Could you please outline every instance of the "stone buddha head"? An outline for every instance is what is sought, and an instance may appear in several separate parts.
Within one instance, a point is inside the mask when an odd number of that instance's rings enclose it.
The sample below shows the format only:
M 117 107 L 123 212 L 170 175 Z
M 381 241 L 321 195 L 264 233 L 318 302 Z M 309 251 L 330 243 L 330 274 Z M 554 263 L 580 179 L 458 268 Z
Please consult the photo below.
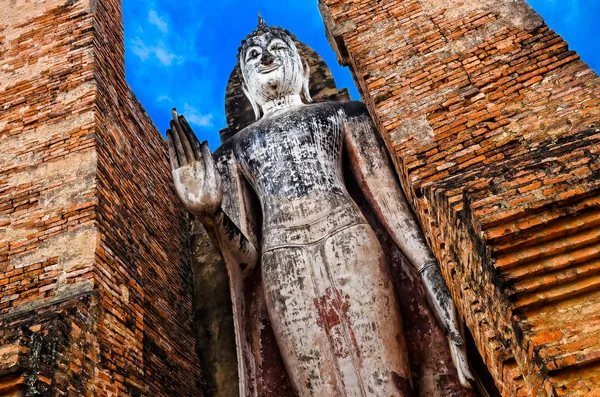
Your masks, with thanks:
M 311 102 L 309 86 L 310 67 L 306 59 L 301 56 L 295 44 L 293 35 L 282 28 L 267 26 L 263 18 L 259 14 L 259 21 L 257 29 L 250 33 L 242 43 L 238 55 L 238 59 L 242 80 L 242 90 L 251 103 L 257 120 L 270 111 L 296 104 Z

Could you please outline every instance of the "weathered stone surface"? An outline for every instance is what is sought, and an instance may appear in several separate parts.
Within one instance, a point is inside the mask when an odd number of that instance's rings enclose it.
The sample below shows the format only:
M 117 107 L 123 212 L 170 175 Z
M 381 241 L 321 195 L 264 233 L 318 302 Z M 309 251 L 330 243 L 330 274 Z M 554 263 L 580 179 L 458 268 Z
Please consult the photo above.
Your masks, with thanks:
M 97 324 L 99 309 L 97 292 L 87 292 L 68 296 L 63 299 L 51 301 L 33 310 L 0 316 L 0 396 L 35 396 L 66 395 L 89 396 L 95 395 L 95 372 L 98 367 L 99 349 L 97 338 Z
M 207 318 L 199 323 L 207 327 L 200 330 L 200 345 L 204 344 L 208 350 L 203 350 L 203 367 L 214 375 L 206 374 L 204 378 L 217 384 L 207 386 L 212 394 L 219 396 L 232 396 L 232 379 L 239 379 L 246 388 L 263 397 L 276 396 L 294 396 L 268 317 L 260 273 L 260 265 L 245 279 L 234 285 L 224 282 L 230 276 L 235 280 L 235 271 L 229 274 L 223 258 L 207 239 L 200 222 L 194 222 L 193 250 L 194 276 L 197 291 L 195 301 L 199 317 Z M 247 183 L 232 160 L 228 150 L 218 150 L 216 154 L 217 164 L 221 173 L 224 193 L 223 208 L 246 235 L 255 241 L 260 219 L 248 208 L 256 208 L 258 202 Z M 304 43 L 295 43 L 311 65 L 310 93 L 315 103 L 330 100 L 349 100 L 348 89 L 338 89 L 329 69 L 320 56 Z M 226 92 L 225 105 L 229 126 L 220 133 L 224 142 L 244 127 L 255 121 L 255 116 L 251 105 L 242 91 L 239 73 L 236 67 L 231 75 Z M 240 359 L 239 371 L 244 374 L 239 378 L 236 353 L 236 343 L 229 343 L 235 338 L 232 318 L 227 310 L 232 308 L 224 303 L 225 297 L 231 302 L 231 292 L 237 298 L 232 302 L 242 335 L 236 342 L 243 345 L 240 349 L 244 352 Z M 220 383 L 217 374 L 227 374 L 229 381 Z M 229 263 L 230 272 L 238 265 Z M 235 391 L 237 396 L 238 386 L 236 382 Z M 218 379 L 209 380 L 213 376 Z
M 413 381 L 421 396 L 468 395 L 457 379 L 467 385 L 471 377 L 461 344 L 460 327 L 454 318 L 454 307 L 437 265 L 399 188 L 388 158 L 363 104 L 334 101 L 308 105 L 309 65 L 299 54 L 289 34 L 278 28 L 268 28 L 260 18 L 258 29 L 247 37 L 238 56 L 244 91 L 251 105 L 237 109 L 240 114 L 230 114 L 234 132 L 240 120 L 250 119 L 249 112 L 259 120 L 232 136 L 212 156 L 205 143 L 199 143 L 183 117 L 174 112 L 171 127 L 167 132 L 174 183 L 183 205 L 200 219 L 224 256 L 231 291 L 241 395 L 279 396 L 292 394 L 286 378 L 298 394 L 319 396 L 368 395 L 413 396 Z M 423 292 L 418 281 L 400 282 L 404 308 L 413 324 L 423 328 L 413 334 L 416 343 L 410 349 L 415 364 L 410 363 L 386 256 L 366 218 L 348 193 L 342 169 L 354 176 L 353 185 L 363 191 L 372 215 L 383 223 L 377 228 L 385 239 L 382 227 L 389 233 L 388 246 L 400 245 L 426 288 Z M 448 335 L 450 349 L 462 379 L 457 377 L 444 336 L 436 326 L 424 300 L 425 293 Z M 215 260 L 197 256 L 197 267 L 213 272 Z M 201 303 L 215 311 L 210 299 Z M 240 82 L 229 85 L 233 91 L 240 89 Z M 439 274 L 435 280 L 424 275 Z M 403 260 L 397 255 L 394 266 Z M 282 371 L 283 362 L 288 376 Z
M 522 1 L 445 1 L 411 0 L 362 1 L 321 0 L 321 7 L 333 44 L 358 80 L 360 91 L 388 146 L 404 188 L 423 227 L 480 352 L 503 396 L 591 396 L 599 393 L 598 368 L 599 341 L 598 318 L 600 299 L 598 292 L 598 202 L 600 162 L 599 103 L 600 85 L 597 75 Z
M 197 220 L 192 220 L 191 244 L 194 282 L 194 306 L 198 332 L 198 354 L 201 360 L 201 367 L 203 371 L 204 389 L 206 396 L 214 396 L 231 397 L 239 395 L 239 380 L 236 350 L 236 344 L 231 297 L 226 263 L 220 251 L 216 248 L 201 223 Z
M 469 397 L 477 395 L 474 391 L 465 389 L 460 383 L 447 344 L 447 340 L 444 332 L 440 327 L 432 311 L 429 306 L 420 276 L 411 265 L 405 256 L 378 221 L 372 209 L 360 191 L 352 176 L 346 173 L 345 177 L 351 194 L 375 231 L 385 251 L 390 267 L 390 277 L 394 283 L 402 318 L 409 357 L 415 395 L 425 397 Z
M 69 333 L 78 326 L 77 337 L 89 341 L 92 356 L 73 338 L 60 339 L 65 349 L 54 363 L 41 356 L 23 354 L 31 370 L 45 366 L 38 374 L 23 376 L 14 371 L 0 376 L 0 393 L 31 393 L 42 386 L 72 395 L 117 395 L 194 396 L 199 394 L 200 371 L 195 353 L 195 332 L 192 320 L 192 282 L 187 240 L 187 215 L 175 206 L 164 141 L 127 86 L 124 77 L 124 51 L 120 1 L 52 0 L 48 1 L 2 0 L 0 20 L 0 261 L 0 315 L 0 335 L 8 335 L 16 329 L 12 318 L 27 318 L 28 330 L 23 338 L 46 332 L 37 326 L 46 316 L 69 317 L 57 329 Z M 72 321 L 62 305 L 80 305 L 75 302 L 81 294 L 92 294 L 96 302 L 93 316 L 83 307 Z M 12 360 L 8 355 L 5 362 L 10 368 Z

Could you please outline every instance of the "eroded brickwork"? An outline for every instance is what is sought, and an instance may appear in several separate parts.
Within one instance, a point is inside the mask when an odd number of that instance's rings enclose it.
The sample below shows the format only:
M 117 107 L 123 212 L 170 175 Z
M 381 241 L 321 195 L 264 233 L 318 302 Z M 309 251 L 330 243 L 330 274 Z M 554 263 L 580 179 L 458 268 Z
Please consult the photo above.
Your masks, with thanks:
M 96 365 L 98 358 L 98 345 L 96 335 L 96 329 L 98 310 L 98 297 L 95 291 L 72 296 L 68 299 L 54 302 L 34 310 L 21 312 L 5 316 L 0 316 L 0 395 L 13 397 L 22 396 L 53 396 L 57 395 L 80 396 L 93 396 Z
M 96 395 L 198 396 L 200 376 L 194 338 L 191 272 L 186 244 L 187 216 L 178 206 L 171 183 L 164 140 L 125 83 L 121 2 L 108 0 L 51 0 L 37 3 L 25 0 L 0 0 L 3 11 L 0 21 L 0 283 L 0 355 L 16 351 L 32 364 L 48 363 L 42 381 L 51 390 L 67 391 L 66 384 L 81 385 L 69 395 L 85 395 L 82 389 Z M 63 364 L 52 365 L 47 354 L 32 356 L 27 351 L 27 335 L 39 333 L 42 313 L 59 315 L 59 304 L 70 305 L 85 294 L 93 294 L 98 303 L 93 315 L 81 315 L 90 323 L 85 328 L 73 322 L 91 344 L 91 369 L 63 371 Z M 0 373 L 0 395 L 34 391 L 38 381 L 1 368 Z M 64 360 L 82 366 L 84 352 L 75 338 L 65 338 Z M 11 336 L 15 321 L 26 314 L 22 328 L 23 336 Z
M 95 151 L 93 103 L 94 99 L 93 59 L 89 49 L 92 41 L 91 20 L 87 3 L 80 2 L 70 7 L 64 7 L 64 1 L 48 1 L 38 5 L 25 1 L 4 1 L 0 4 L 6 11 L 0 17 L 0 94 L 2 110 L 0 116 L 0 313 L 6 313 L 21 305 L 58 296 L 76 284 L 89 289 L 97 233 L 94 225 L 94 208 L 97 202 L 94 191 L 97 155 Z
M 320 0 L 330 40 L 340 60 L 350 66 L 362 94 L 388 145 L 403 185 L 424 228 L 466 322 L 489 369 L 504 396 L 600 396 L 600 305 L 599 282 L 600 150 L 599 109 L 600 79 L 523 1 L 400 0 Z

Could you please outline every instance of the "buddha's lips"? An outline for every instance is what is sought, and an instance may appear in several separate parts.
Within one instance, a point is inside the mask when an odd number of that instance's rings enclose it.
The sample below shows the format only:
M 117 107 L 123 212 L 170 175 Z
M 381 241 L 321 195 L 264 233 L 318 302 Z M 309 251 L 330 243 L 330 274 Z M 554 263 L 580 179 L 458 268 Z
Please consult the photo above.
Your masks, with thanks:
M 274 64 L 272 65 L 259 67 L 259 68 L 258 72 L 262 74 L 266 74 L 271 72 L 277 69 L 282 65 L 280 64 Z

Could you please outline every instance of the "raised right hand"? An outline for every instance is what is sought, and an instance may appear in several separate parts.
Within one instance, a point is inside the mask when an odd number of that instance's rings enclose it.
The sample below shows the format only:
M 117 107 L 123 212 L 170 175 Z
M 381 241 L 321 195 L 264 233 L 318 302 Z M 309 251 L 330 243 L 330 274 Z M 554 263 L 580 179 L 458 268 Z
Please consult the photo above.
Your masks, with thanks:
M 177 193 L 187 210 L 198 216 L 209 216 L 215 214 L 221 206 L 223 196 L 220 176 L 215 166 L 207 141 L 200 143 L 184 117 L 178 115 L 176 109 L 172 109 L 173 120 L 169 123 L 171 128 L 166 132 L 168 144 L 171 169 L 174 183 Z

